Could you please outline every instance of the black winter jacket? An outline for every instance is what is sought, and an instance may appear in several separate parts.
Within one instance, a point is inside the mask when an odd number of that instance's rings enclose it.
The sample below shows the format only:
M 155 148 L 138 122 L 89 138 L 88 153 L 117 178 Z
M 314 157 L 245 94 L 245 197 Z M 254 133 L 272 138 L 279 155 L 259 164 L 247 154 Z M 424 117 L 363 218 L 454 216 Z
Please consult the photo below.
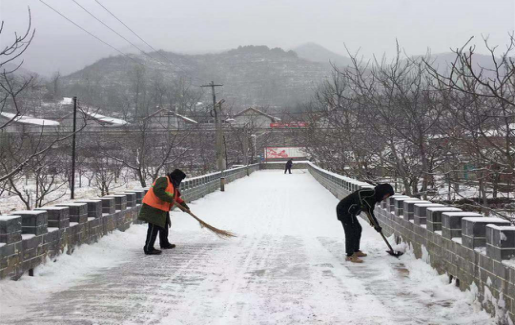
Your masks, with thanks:
M 338 219 L 340 220 L 344 217 L 350 215 L 357 215 L 364 211 L 371 215 L 377 225 L 379 225 L 373 211 L 376 204 L 381 201 L 386 194 L 394 195 L 394 191 L 391 185 L 387 184 L 380 184 L 373 189 L 367 188 L 358 190 L 350 194 L 339 202 L 337 206 L 337 211 Z
M 369 213 L 374 219 L 377 225 L 377 220 L 373 212 L 375 205 L 378 201 L 376 201 L 376 194 L 374 189 L 362 189 L 354 192 L 350 194 L 341 200 L 337 206 L 337 211 L 338 219 L 341 220 L 343 216 L 354 215 L 359 215 L 363 211 Z

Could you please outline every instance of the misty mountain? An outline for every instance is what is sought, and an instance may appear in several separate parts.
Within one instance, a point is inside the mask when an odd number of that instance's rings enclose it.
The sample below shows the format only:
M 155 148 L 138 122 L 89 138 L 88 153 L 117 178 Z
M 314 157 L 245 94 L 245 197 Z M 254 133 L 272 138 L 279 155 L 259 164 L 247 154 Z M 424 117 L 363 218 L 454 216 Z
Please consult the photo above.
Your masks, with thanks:
M 23 65 L 19 66 L 19 64 L 15 64 L 10 62 L 5 64 L 0 67 L 0 72 L 3 73 L 4 71 L 9 72 L 11 72 L 18 76 L 26 78 L 30 77 L 39 76 L 38 73 L 32 71 L 23 67 Z
M 346 66 L 351 64 L 350 58 L 341 55 L 333 52 L 327 49 L 322 46 L 312 42 L 310 42 L 296 47 L 292 49 L 301 58 L 314 62 L 319 62 L 328 64 L 331 63 L 337 66 Z
M 138 83 L 143 82 L 151 93 L 159 84 L 171 84 L 182 78 L 190 82 L 193 88 L 200 90 L 200 85 L 213 81 L 224 86 L 217 89 L 219 99 L 225 99 L 227 104 L 237 110 L 253 106 L 267 106 L 279 108 L 293 105 L 309 99 L 317 85 L 332 72 L 329 65 L 302 59 L 295 52 L 264 46 L 241 46 L 236 49 L 216 54 L 188 55 L 162 51 L 155 52 L 148 55 L 114 56 L 102 59 L 83 69 L 62 78 L 62 83 L 67 96 L 80 95 L 83 101 L 102 106 L 118 106 L 113 103 L 125 100 L 134 93 Z M 211 90 L 206 89 L 204 99 L 209 103 Z
M 431 65 L 435 68 L 441 73 L 449 73 L 450 69 L 456 58 L 456 53 L 446 52 L 448 53 L 442 53 L 434 54 L 430 55 L 430 59 Z M 477 53 L 473 55 L 472 59 L 475 67 L 475 71 L 478 72 L 481 68 L 488 69 L 495 69 L 495 66 L 491 56 L 487 55 L 477 54 Z M 494 75 L 488 72 L 489 71 L 484 71 L 485 74 L 491 77 Z

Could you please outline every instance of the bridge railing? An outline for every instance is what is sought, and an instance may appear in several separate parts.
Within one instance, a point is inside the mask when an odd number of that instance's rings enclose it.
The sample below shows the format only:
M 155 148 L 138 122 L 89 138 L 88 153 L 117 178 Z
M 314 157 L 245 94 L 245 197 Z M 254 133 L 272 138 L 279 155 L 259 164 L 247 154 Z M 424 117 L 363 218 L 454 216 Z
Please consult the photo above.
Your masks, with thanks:
M 144 196 L 148 189 L 136 189 L 118 192 L 103 197 L 88 199 L 78 199 L 73 201 L 40 208 L 29 211 L 17 211 L 7 215 L 0 216 L 0 279 L 8 278 L 17 279 L 25 273 L 32 275 L 34 268 L 63 253 L 72 254 L 75 247 L 85 243 L 94 243 L 100 238 L 117 229 L 123 231 L 129 228 L 136 219 Z M 246 176 L 259 169 L 258 163 L 192 178 L 185 179 L 181 189 L 183 197 L 188 201 L 195 200 L 219 189 L 221 177 L 227 183 Z
M 463 290 L 478 287 L 478 299 L 486 310 L 493 315 L 498 314 L 501 323 L 509 323 L 508 318 L 515 322 L 515 228 L 508 220 L 492 217 L 486 217 L 478 213 L 466 212 L 454 207 L 442 205 L 403 195 L 394 195 L 377 206 L 374 211 L 386 236 L 393 234 L 397 243 L 404 242 L 410 246 L 417 258 L 423 258 L 428 262 L 441 274 L 447 274 L 452 281 Z M 341 199 L 357 189 L 374 187 L 369 184 L 325 170 L 307 161 L 305 165 L 313 177 L 336 197 Z

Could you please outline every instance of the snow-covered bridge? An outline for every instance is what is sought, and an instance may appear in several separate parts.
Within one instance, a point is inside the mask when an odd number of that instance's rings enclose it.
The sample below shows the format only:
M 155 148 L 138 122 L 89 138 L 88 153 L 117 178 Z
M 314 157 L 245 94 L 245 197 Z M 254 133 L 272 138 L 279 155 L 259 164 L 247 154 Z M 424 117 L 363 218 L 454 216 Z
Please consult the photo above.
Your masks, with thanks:
M 265 170 L 228 184 L 225 192 L 215 192 L 190 204 L 191 210 L 211 224 L 238 234 L 236 239 L 222 240 L 199 228 L 197 222 L 183 212 L 173 212 L 171 239 L 178 247 L 159 256 L 144 256 L 142 248 L 146 232 L 146 225 L 134 225 L 125 232 L 116 232 L 91 245 L 82 245 L 71 255 L 61 255 L 55 263 L 48 263 L 38 268 L 34 277 L 23 277 L 18 281 L 0 281 L 0 324 L 289 324 L 493 324 L 494 320 L 474 302 L 474 293 L 461 291 L 423 261 L 415 258 L 410 250 L 398 260 L 386 254 L 384 242 L 373 229 L 364 224 L 362 249 L 370 254 L 361 265 L 345 262 L 343 230 L 335 215 L 336 198 L 304 170 L 294 170 L 294 175 L 285 175 L 279 171 Z

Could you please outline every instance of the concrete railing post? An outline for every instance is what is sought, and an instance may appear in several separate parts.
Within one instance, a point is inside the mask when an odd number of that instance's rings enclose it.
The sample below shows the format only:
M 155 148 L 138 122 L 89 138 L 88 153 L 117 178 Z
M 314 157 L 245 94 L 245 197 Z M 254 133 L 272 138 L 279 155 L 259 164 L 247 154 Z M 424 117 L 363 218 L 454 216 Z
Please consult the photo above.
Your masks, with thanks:
M 443 207 L 443 205 L 442 204 L 432 203 L 415 203 L 414 206 L 414 223 L 418 225 L 422 225 L 426 224 L 427 218 L 427 208 L 436 207 Z
M 103 208 L 102 204 L 102 200 L 98 199 L 93 199 L 95 200 L 79 200 L 75 202 L 80 203 L 86 203 L 87 205 L 87 210 L 88 218 L 98 218 L 102 217 L 102 208 Z
M 114 214 L 116 210 L 115 199 L 112 197 L 101 197 L 100 199 L 102 203 L 102 213 L 105 214 Z
M 394 197 L 394 211 L 397 216 L 402 218 L 403 216 L 404 201 L 421 201 L 418 199 L 404 196 Z
M 511 225 L 509 221 L 500 218 L 490 217 L 466 217 L 462 219 L 462 242 L 464 246 L 473 249 L 477 247 L 482 247 L 486 246 L 486 231 L 487 225 L 507 226 Z
M 482 217 L 482 215 L 477 213 L 469 212 L 442 212 L 442 235 L 444 238 L 451 239 L 457 237 L 462 237 L 462 219 L 466 217 Z
M 427 230 L 434 232 L 443 230 L 442 229 L 442 213 L 445 212 L 457 212 L 462 211 L 461 209 L 452 207 L 430 207 L 426 209 L 426 216 Z
M 432 203 L 430 201 L 418 200 L 407 200 L 403 202 L 403 218 L 407 220 L 414 220 L 415 206 L 415 204 L 430 203 Z
M 47 211 L 35 210 L 33 211 L 17 211 L 16 214 L 22 217 L 22 234 L 29 234 L 40 235 L 44 234 L 48 232 L 47 228 L 48 226 L 48 216 Z
M 5 216 L 0 216 L 0 243 L 11 244 L 22 240 L 22 216 L 13 216 L 7 215 Z
M 487 255 L 496 260 L 500 261 L 506 259 L 510 259 L 515 257 L 515 226 L 498 226 L 490 224 L 486 226 L 487 246 Z
M 54 206 L 39 208 L 35 210 L 42 210 L 47 212 L 48 218 L 48 227 L 54 227 L 62 229 L 69 227 L 70 219 L 70 212 L 68 207 Z
M 57 204 L 56 206 L 61 207 L 65 207 L 69 208 L 69 218 L 70 222 L 80 223 L 79 224 L 87 222 L 88 216 L 88 204 L 86 203 L 65 203 L 61 204 Z

